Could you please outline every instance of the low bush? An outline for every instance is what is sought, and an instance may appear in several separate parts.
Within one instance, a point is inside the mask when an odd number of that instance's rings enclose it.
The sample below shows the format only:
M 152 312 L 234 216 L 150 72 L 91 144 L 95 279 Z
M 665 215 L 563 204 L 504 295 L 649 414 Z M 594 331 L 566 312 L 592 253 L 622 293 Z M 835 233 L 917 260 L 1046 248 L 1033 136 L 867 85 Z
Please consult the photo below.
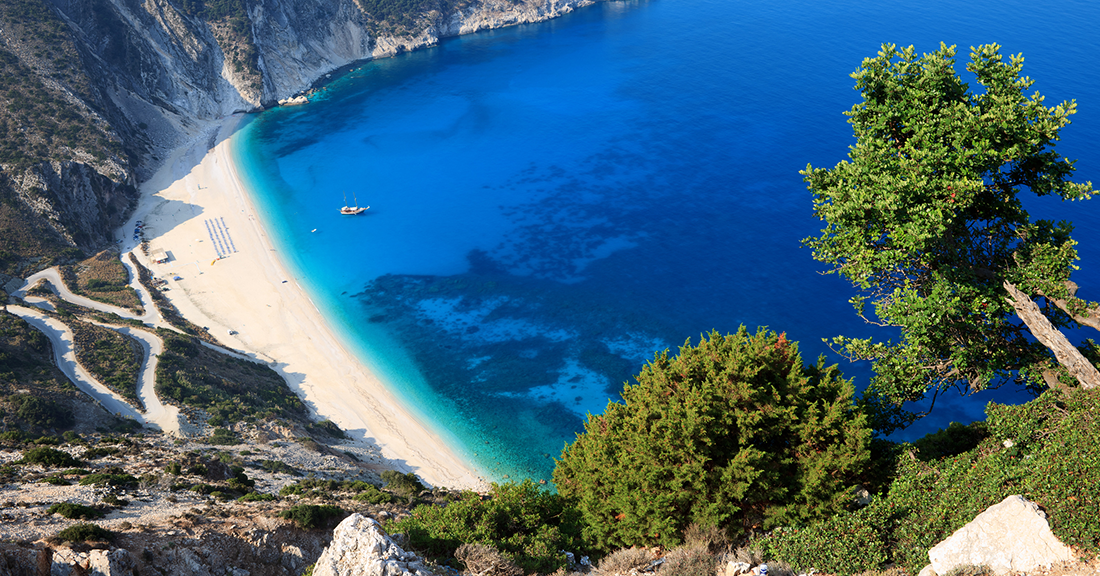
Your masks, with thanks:
M 124 507 L 128 505 L 129 501 L 119 498 L 117 495 L 109 493 L 102 497 L 102 502 L 105 504 L 116 507 Z
M 76 459 L 66 452 L 47 447 L 35 447 L 24 452 L 22 460 L 17 463 L 26 464 L 37 464 L 48 468 L 69 467 L 74 467 L 84 465 L 81 461 Z
M 237 499 L 238 502 L 269 501 L 273 501 L 278 498 L 272 494 L 269 494 L 257 492 L 250 492 Z
M 681 547 L 673 550 L 665 556 L 663 563 L 658 571 L 659 576 L 699 576 L 716 574 L 718 566 L 718 558 L 707 549 L 702 547 Z
M 59 514 L 64 517 L 70 519 L 84 519 L 88 520 L 101 518 L 105 515 L 102 510 L 84 505 L 65 502 L 63 503 L 54 504 L 47 509 L 47 514 Z
M 401 496 L 408 497 L 414 496 L 426 489 L 414 473 L 410 472 L 405 474 L 392 470 L 382 471 L 380 476 L 385 483 L 385 488 Z
M 113 539 L 115 535 L 114 533 L 97 525 L 88 523 L 83 523 L 74 525 L 64 529 L 58 533 L 57 537 L 62 540 L 73 542 L 98 541 L 109 541 Z
M 647 567 L 655 560 L 654 556 L 648 549 L 633 547 L 618 550 L 608 555 L 598 562 L 598 568 L 601 573 L 616 574 L 624 574 L 629 573 L 634 570 L 641 570 Z
M 212 445 L 239 445 L 241 442 L 237 435 L 225 428 L 215 428 L 212 435 L 206 439 L 206 443 Z
M 305 529 L 328 528 L 342 520 L 348 514 L 338 506 L 326 505 L 313 505 L 305 504 L 293 507 L 280 513 L 279 517 L 293 521 L 301 528 Z
M 586 549 L 581 540 L 581 521 L 579 513 L 557 494 L 542 490 L 529 479 L 521 483 L 493 484 L 487 497 L 471 492 L 462 492 L 458 498 L 444 506 L 418 505 L 408 517 L 387 523 L 386 528 L 391 533 L 400 532 L 408 535 L 410 547 L 441 563 L 448 562 L 462 544 L 478 544 L 495 548 L 527 572 L 551 573 L 567 564 L 563 550 L 580 552 Z
M 92 460 L 111 455 L 117 454 L 120 452 L 120 448 L 110 447 L 106 447 L 98 446 L 100 447 L 90 448 L 84 451 L 82 457 L 86 459 Z
M 115 486 L 129 486 L 138 484 L 138 479 L 130 474 L 104 473 L 97 473 L 95 474 L 90 474 L 80 480 L 79 485 L 93 485 L 100 486 L 104 485 Z
M 934 460 L 964 453 L 973 449 L 983 440 L 989 436 L 987 425 L 982 420 L 967 425 L 951 422 L 947 428 L 927 435 L 913 443 L 917 450 L 917 457 L 925 461 Z
M 376 487 L 368 484 L 363 490 L 354 497 L 355 501 L 365 502 L 371 504 L 383 504 L 392 502 L 395 499 L 389 494 L 380 490 Z
M 259 463 L 259 467 L 271 473 L 283 473 L 295 476 L 302 476 L 301 472 L 295 468 L 281 461 L 269 460 L 264 460 Z
M 462 544 L 456 551 L 454 555 L 457 560 L 463 564 L 469 573 L 490 576 L 524 576 L 524 571 L 512 561 L 502 555 L 499 551 L 492 547 L 479 544 Z

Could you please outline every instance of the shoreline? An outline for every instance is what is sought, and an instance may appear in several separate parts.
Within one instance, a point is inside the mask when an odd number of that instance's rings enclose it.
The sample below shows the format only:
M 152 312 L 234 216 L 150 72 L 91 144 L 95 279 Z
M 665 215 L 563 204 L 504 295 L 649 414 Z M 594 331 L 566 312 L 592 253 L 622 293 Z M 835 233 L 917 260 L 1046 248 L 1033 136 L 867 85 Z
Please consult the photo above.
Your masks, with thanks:
M 157 276 L 168 281 L 169 291 L 164 293 L 186 318 L 207 329 L 219 342 L 275 369 L 318 417 L 332 420 L 348 433 L 354 443 L 369 448 L 379 461 L 403 472 L 412 471 L 433 486 L 480 490 L 488 485 L 469 464 L 459 459 L 445 442 L 409 412 L 379 378 L 347 350 L 308 295 L 296 282 L 263 228 L 234 163 L 230 141 L 244 115 L 236 114 L 201 126 L 192 139 L 175 149 L 147 182 L 141 183 L 139 204 L 126 224 L 116 232 L 123 253 L 130 251 Z M 129 235 L 137 221 L 143 221 L 150 251 L 165 250 L 170 260 L 159 265 L 143 254 Z

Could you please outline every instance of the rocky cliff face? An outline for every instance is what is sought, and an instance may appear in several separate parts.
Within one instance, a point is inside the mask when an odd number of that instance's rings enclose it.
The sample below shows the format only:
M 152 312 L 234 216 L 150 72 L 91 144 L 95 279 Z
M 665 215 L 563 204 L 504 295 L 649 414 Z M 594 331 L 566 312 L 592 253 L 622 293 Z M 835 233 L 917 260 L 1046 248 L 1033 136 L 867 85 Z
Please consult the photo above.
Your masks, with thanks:
M 0 49 L 12 53 L 54 99 L 105 134 L 98 143 L 59 156 L 48 132 L 26 144 L 32 161 L 0 165 L 0 177 L 6 180 L 23 213 L 29 208 L 56 237 L 58 243 L 91 252 L 109 242 L 110 229 L 120 225 L 137 200 L 135 185 L 151 173 L 168 151 L 193 136 L 207 122 L 237 111 L 252 111 L 304 91 L 325 74 L 357 60 L 388 56 L 437 43 L 443 37 L 556 17 L 596 0 L 474 0 L 463 3 L 440 2 L 436 9 L 406 16 L 399 27 L 373 17 L 359 0 L 244 0 L 244 12 L 236 21 L 222 15 L 208 21 L 178 0 L 14 0 L 15 25 L 0 32 Z M 39 46 L 38 19 L 45 19 L 79 60 L 62 70 L 49 43 Z

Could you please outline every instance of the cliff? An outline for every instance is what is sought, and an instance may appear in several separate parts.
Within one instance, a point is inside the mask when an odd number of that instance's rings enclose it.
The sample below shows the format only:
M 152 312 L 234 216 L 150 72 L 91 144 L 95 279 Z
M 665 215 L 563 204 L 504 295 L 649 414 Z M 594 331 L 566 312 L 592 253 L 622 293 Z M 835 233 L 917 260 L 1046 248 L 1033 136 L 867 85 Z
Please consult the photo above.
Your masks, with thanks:
M 0 273 L 23 275 L 46 265 L 75 258 L 73 247 L 88 254 L 110 242 L 111 230 L 122 224 L 137 200 L 136 184 L 148 176 L 169 150 L 195 135 L 205 123 L 235 112 L 257 110 L 305 91 L 321 76 L 355 61 L 388 56 L 435 44 L 442 38 L 485 29 L 547 20 L 596 0 L 486 0 L 421 2 L 412 12 L 394 12 L 401 3 L 378 0 L 232 0 L 204 3 L 193 0 L 11 0 L 0 5 L 0 64 L 6 79 L 0 98 L 0 202 Z

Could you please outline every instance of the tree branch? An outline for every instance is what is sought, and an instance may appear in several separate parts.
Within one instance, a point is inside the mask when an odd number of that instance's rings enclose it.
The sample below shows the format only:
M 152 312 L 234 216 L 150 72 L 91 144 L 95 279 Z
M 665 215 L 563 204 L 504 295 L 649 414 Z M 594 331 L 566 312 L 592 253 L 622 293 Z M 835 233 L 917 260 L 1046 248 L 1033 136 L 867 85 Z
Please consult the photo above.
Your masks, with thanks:
M 1094 307 L 1087 310 L 1085 315 L 1074 313 L 1069 309 L 1069 305 L 1067 300 L 1063 299 L 1052 298 L 1044 294 L 1047 299 L 1072 318 L 1076 322 L 1082 325 L 1092 327 L 1100 332 L 1100 309 Z M 1074 296 L 1077 289 L 1077 285 L 1070 281 L 1066 282 L 1070 297 Z
M 1011 283 L 1006 280 L 1003 285 L 1009 296 L 1007 300 L 1013 307 L 1018 315 L 1027 325 L 1033 336 L 1041 343 L 1053 352 L 1059 363 L 1073 375 L 1084 389 L 1091 389 L 1100 386 L 1100 373 L 1068 340 L 1042 313 L 1038 306 L 1030 297 L 1019 290 Z

